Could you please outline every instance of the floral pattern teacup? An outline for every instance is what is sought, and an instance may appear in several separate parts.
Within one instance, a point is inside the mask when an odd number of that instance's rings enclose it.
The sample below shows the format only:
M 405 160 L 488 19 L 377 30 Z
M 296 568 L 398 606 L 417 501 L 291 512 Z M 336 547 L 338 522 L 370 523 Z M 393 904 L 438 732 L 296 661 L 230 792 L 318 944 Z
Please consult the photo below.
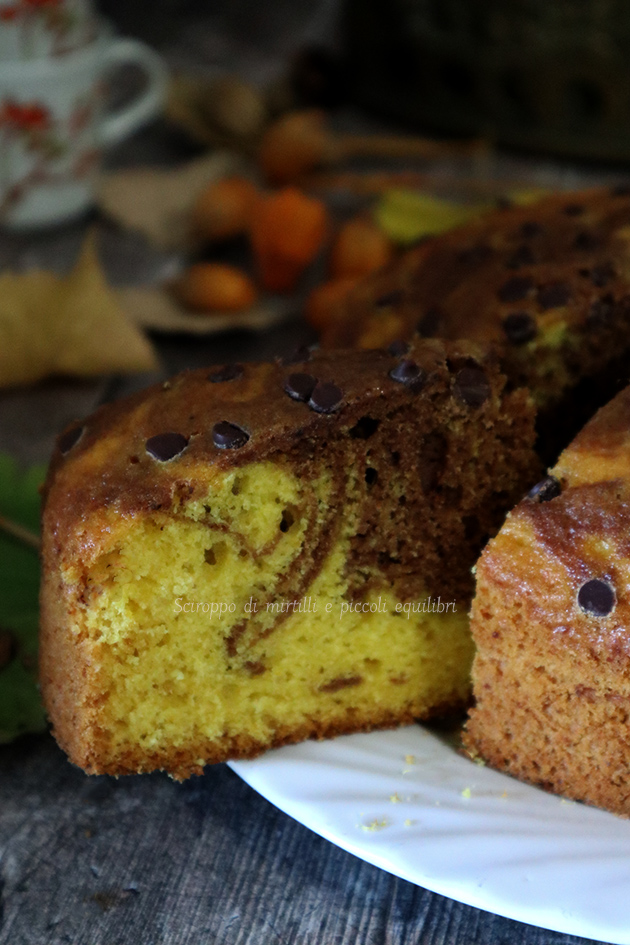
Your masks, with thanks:
M 102 149 L 123 139 L 158 112 L 162 103 L 166 79 L 165 68 L 158 54 L 137 40 L 100 37 L 81 50 L 58 59 L 40 59 L 27 62 L 0 62 L 0 225 L 16 228 L 44 226 L 69 220 L 81 214 L 93 202 Z M 113 113 L 104 114 L 104 82 L 115 65 L 134 64 L 141 67 L 147 76 L 147 87 L 134 101 Z
M 81 48 L 96 39 L 97 25 L 92 0 L 0 0 L 0 64 L 12 60 L 28 60 L 63 56 Z

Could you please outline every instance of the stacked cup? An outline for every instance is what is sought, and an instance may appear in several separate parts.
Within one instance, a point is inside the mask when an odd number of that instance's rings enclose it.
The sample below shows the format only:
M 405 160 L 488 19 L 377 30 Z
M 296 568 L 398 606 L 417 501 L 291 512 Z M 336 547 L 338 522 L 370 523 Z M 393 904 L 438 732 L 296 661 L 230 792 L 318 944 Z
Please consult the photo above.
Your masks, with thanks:
M 126 137 L 160 110 L 166 83 L 166 70 L 158 54 L 137 40 L 113 38 L 100 23 L 89 0 L 0 0 L 0 225 L 13 228 L 40 227 L 67 221 L 79 215 L 93 203 L 102 150 Z M 133 101 L 112 113 L 105 113 L 105 88 L 114 66 L 137 65 L 146 74 L 146 87 Z

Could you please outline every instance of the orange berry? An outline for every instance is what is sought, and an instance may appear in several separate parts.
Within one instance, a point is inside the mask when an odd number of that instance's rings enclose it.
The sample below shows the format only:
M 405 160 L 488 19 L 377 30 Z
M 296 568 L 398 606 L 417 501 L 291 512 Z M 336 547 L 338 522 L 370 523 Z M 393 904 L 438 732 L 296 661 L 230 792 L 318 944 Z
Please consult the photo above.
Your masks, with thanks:
M 380 268 L 390 262 L 393 256 L 393 248 L 388 238 L 374 222 L 365 217 L 356 217 L 343 224 L 336 237 L 331 250 L 331 275 L 335 278 L 364 276 Z
M 251 279 L 246 273 L 235 267 L 217 263 L 198 263 L 188 269 L 174 287 L 176 294 L 186 307 L 199 312 L 223 312 L 238 311 L 250 308 L 257 300 L 257 291 Z
M 333 320 L 343 300 L 351 289 L 356 285 L 358 278 L 347 277 L 328 281 L 313 289 L 306 303 L 305 313 L 307 321 L 318 331 L 326 329 Z
M 291 183 L 313 170 L 320 164 L 330 145 L 324 112 L 317 109 L 308 109 L 287 113 L 271 123 L 262 138 L 259 151 L 259 161 L 262 171 L 270 182 L 277 185 Z
M 322 201 L 310 197 L 296 187 L 287 187 L 257 200 L 253 208 L 250 233 L 252 246 L 262 285 L 270 291 L 285 292 L 292 290 L 306 267 L 315 259 L 323 244 L 329 229 L 329 218 L 327 209 Z
M 221 179 L 209 185 L 197 198 L 192 211 L 192 232 L 197 238 L 209 241 L 219 241 L 232 238 L 246 232 L 249 227 L 252 208 L 258 194 L 257 188 L 249 179 L 235 176 Z

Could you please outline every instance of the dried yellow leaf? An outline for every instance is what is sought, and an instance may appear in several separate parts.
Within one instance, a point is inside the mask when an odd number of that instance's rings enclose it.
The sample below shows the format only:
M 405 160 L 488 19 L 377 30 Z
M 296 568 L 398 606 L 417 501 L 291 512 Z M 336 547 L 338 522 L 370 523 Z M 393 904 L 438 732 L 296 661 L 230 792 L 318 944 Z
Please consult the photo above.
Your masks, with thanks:
M 34 271 L 23 273 L 6 272 L 0 275 L 0 387 L 32 383 L 51 375 L 75 375 L 84 377 L 112 373 L 131 373 L 157 370 L 159 364 L 150 342 L 126 317 L 113 290 L 109 287 L 101 270 L 92 238 L 87 238 L 73 271 L 64 278 L 47 271 Z
M 488 211 L 490 205 L 485 203 L 467 204 L 460 204 L 420 192 L 395 188 L 385 192 L 378 202 L 374 210 L 376 222 L 391 240 L 401 245 L 410 244 L 425 236 L 439 233 L 463 224 Z
M 375 220 L 387 236 L 393 241 L 403 246 L 411 244 L 424 237 L 436 234 L 455 228 L 484 215 L 496 206 L 496 202 L 480 201 L 463 203 L 444 199 L 424 192 L 401 188 L 390 188 L 383 192 L 374 209 Z M 541 199 L 547 193 L 544 189 L 532 186 L 508 190 L 505 196 L 510 202 L 519 205 L 528 205 Z

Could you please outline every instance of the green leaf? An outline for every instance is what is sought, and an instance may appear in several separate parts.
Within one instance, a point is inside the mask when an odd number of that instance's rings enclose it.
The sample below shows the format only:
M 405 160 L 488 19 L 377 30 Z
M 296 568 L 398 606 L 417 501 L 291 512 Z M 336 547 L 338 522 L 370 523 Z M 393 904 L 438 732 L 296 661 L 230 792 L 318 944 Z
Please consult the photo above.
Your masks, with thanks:
M 9 664 L 0 670 L 0 743 L 9 741 L 21 734 L 45 730 L 46 724 L 36 682 L 39 577 L 39 561 L 37 551 L 0 531 L 0 629 L 9 631 L 17 643 L 16 654 Z M 39 529 L 40 496 L 38 490 L 45 476 L 46 467 L 41 465 L 23 471 L 9 455 L 0 453 L 0 514 L 37 533 Z
M 404 247 L 417 241 L 423 237 L 444 232 L 464 224 L 487 213 L 496 206 L 495 202 L 458 203 L 418 191 L 401 188 L 393 188 L 383 192 L 374 209 L 375 220 L 379 226 L 392 241 Z M 516 190 L 508 190 L 504 195 L 510 203 L 523 206 L 539 201 L 547 193 L 543 188 L 532 187 Z
M 436 234 L 463 224 L 488 211 L 489 204 L 459 204 L 416 191 L 401 189 L 392 189 L 383 193 L 374 210 L 376 222 L 391 240 L 402 245 L 410 244 L 427 235 Z

